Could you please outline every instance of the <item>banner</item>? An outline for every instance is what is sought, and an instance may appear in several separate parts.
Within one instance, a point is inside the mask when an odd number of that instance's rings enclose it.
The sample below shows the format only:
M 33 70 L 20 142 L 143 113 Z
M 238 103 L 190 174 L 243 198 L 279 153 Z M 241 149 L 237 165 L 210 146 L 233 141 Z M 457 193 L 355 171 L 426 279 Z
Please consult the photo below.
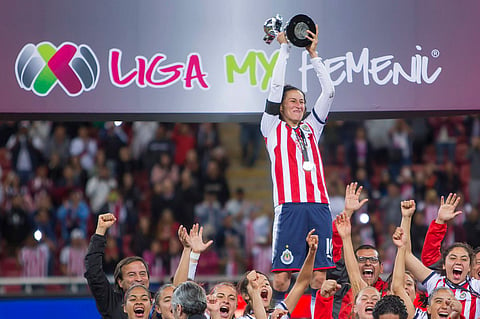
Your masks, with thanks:
M 275 40 L 270 46 L 263 41 L 265 20 L 279 13 L 287 21 L 297 13 L 307 14 L 319 25 L 318 51 L 329 71 L 336 87 L 336 96 L 331 111 L 334 118 L 346 114 L 389 114 L 397 112 L 416 112 L 471 111 L 480 110 L 477 76 L 480 72 L 478 31 L 480 27 L 480 1 L 414 0 L 316 0 L 234 1 L 214 0 L 194 1 L 124 0 L 96 1 L 20 0 L 1 2 L 0 13 L 2 23 L 0 59 L 3 75 L 0 79 L 0 112 L 7 115 L 51 117 L 56 115 L 74 119 L 81 115 L 87 118 L 132 119 L 237 121 L 242 118 L 257 117 L 262 113 L 279 45 Z M 292 47 L 288 64 L 286 82 L 306 90 L 310 108 L 321 91 L 305 49 Z

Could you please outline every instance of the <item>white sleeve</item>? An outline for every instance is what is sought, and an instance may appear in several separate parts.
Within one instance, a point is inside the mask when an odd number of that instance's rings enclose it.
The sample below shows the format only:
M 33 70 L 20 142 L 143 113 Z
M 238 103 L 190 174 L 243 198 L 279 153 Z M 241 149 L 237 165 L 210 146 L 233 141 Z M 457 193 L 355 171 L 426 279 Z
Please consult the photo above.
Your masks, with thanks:
M 285 44 L 281 44 L 278 57 L 275 66 L 273 70 L 272 77 L 270 85 L 270 93 L 269 91 L 268 101 L 276 103 L 280 103 L 281 101 L 285 79 L 285 75 L 287 60 L 289 56 L 289 45 L 284 43 Z
M 435 272 L 431 271 L 433 272 L 421 283 L 426 287 L 428 294 L 431 294 L 434 289 L 440 286 L 443 286 L 443 284 L 438 284 L 441 280 L 444 277 L 439 274 Z
M 335 93 L 335 89 L 329 73 L 323 63 L 320 57 L 311 59 L 311 62 L 318 78 L 321 86 L 322 91 L 313 108 L 312 111 L 306 120 L 311 125 L 316 133 L 317 131 L 316 138 L 319 139 L 327 118 L 330 108 L 332 104 Z

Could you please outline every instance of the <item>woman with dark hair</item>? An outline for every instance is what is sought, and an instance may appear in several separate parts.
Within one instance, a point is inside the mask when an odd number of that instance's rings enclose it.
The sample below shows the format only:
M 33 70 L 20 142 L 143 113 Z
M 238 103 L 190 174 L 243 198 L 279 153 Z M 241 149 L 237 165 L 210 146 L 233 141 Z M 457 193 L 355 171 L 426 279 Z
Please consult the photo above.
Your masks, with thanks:
M 150 310 L 152 306 L 152 301 L 150 297 L 150 293 L 147 287 L 139 284 L 135 284 L 128 288 L 124 297 L 124 303 L 123 310 L 127 315 L 129 319 L 147 319 L 149 316 Z

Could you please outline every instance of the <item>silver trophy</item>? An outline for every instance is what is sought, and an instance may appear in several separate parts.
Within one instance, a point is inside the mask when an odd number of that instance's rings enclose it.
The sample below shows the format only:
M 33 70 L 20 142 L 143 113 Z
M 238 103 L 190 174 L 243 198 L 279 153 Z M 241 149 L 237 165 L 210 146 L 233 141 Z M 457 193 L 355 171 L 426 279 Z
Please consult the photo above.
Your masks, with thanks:
M 283 18 L 283 17 L 278 14 L 274 17 L 270 18 L 265 21 L 264 25 L 264 29 L 265 35 L 263 40 L 268 44 L 272 44 L 271 43 L 282 30 Z
M 276 16 L 266 20 L 264 24 L 264 30 L 266 34 L 263 40 L 269 45 L 276 37 L 280 32 L 285 31 L 286 37 L 289 42 L 296 46 L 301 47 L 305 47 L 311 44 L 311 41 L 307 39 L 307 30 L 311 30 L 315 34 L 316 30 L 315 24 L 311 18 L 306 15 L 302 14 L 297 15 L 293 17 L 287 22 L 282 29 L 283 19 L 278 13 Z

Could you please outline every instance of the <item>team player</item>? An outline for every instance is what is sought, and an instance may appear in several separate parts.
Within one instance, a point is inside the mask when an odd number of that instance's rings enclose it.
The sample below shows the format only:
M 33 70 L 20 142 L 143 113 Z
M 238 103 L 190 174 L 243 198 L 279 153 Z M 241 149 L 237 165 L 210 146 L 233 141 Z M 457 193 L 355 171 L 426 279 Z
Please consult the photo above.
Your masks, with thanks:
M 455 243 L 449 247 L 442 255 L 442 265 L 445 275 L 442 275 L 431 270 L 422 264 L 412 253 L 410 249 L 407 249 L 406 260 L 406 266 L 413 274 L 426 288 L 429 295 L 438 287 L 447 287 L 453 292 L 455 297 L 462 305 L 463 316 L 471 319 L 480 317 L 480 280 L 474 279 L 469 276 L 470 271 L 473 263 L 473 251 L 469 245 L 462 243 Z M 415 210 L 415 202 L 412 200 L 402 202 L 402 227 L 409 241 L 411 219 Z M 446 203 L 442 197 L 441 206 L 449 206 L 453 211 L 456 207 L 454 198 L 448 198 Z
M 292 272 L 299 271 L 307 254 L 307 247 L 303 240 L 310 229 L 316 228 L 319 238 L 319 243 L 311 285 L 315 289 L 319 289 L 325 277 L 325 270 L 333 267 L 331 251 L 332 223 L 322 161 L 318 144 L 334 95 L 334 87 L 329 75 L 316 50 L 318 42 L 318 26 L 316 33 L 308 31 L 307 37 L 312 43 L 305 48 L 310 56 L 312 66 L 321 84 L 322 92 L 310 114 L 306 117 L 306 105 L 305 94 L 297 88 L 284 84 L 287 60 L 289 55 L 289 45 L 283 32 L 279 33 L 277 39 L 280 44 L 279 55 L 273 72 L 269 95 L 261 121 L 261 130 L 271 162 L 271 172 L 273 183 L 273 193 L 275 213 L 272 237 L 272 271 L 274 272 L 273 287 L 276 291 L 275 300 L 282 300 L 290 284 Z

